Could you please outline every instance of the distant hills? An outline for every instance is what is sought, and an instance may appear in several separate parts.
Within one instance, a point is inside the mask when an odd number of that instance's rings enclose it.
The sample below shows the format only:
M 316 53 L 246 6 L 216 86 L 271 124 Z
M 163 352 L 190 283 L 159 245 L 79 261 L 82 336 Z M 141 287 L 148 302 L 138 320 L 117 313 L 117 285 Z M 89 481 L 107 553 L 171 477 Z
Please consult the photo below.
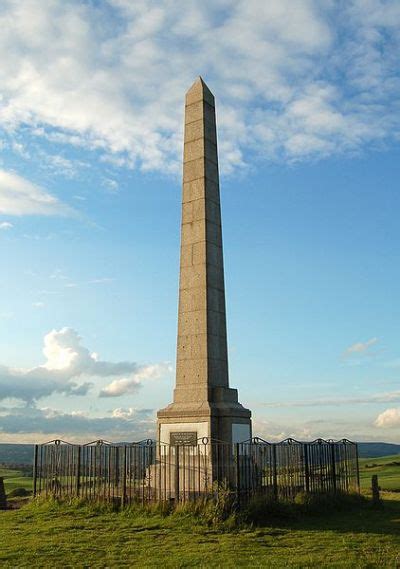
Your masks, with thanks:
M 400 454 L 400 444 L 387 443 L 379 442 L 362 442 L 358 443 L 359 451 L 359 458 L 377 458 L 385 456 Z
M 0 463 L 9 464 L 17 464 L 21 465 L 26 464 L 33 464 L 33 456 L 34 448 L 32 444 L 18 444 L 0 443 Z
M 7 464 L 16 464 L 21 465 L 33 463 L 33 444 L 20 444 L 0 443 L 0 463 Z M 377 458 L 390 455 L 400 454 L 400 444 L 377 442 L 361 442 L 359 445 L 359 454 L 360 458 Z

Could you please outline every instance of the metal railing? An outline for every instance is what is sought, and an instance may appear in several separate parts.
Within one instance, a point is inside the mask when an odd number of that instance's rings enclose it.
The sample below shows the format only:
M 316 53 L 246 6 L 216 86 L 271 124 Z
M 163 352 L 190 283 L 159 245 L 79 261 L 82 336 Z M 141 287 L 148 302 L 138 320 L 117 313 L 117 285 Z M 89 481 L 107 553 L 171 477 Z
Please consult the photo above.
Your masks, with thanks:
M 115 444 L 100 440 L 84 445 L 76 445 L 58 440 L 35 446 L 34 465 L 34 494 L 59 497 L 79 497 L 90 500 L 115 501 L 123 505 L 136 502 L 143 503 L 170 501 L 183 501 L 216 496 L 222 491 L 234 494 L 239 503 L 260 494 L 276 498 L 293 499 L 299 492 L 316 493 L 354 492 L 359 490 L 358 450 L 356 444 L 345 439 L 338 441 L 318 439 L 312 442 L 300 442 L 293 439 L 287 439 L 278 443 L 270 443 L 258 438 L 242 443 L 230 444 L 215 442 L 203 437 L 196 445 L 174 446 L 150 440 L 129 444 Z

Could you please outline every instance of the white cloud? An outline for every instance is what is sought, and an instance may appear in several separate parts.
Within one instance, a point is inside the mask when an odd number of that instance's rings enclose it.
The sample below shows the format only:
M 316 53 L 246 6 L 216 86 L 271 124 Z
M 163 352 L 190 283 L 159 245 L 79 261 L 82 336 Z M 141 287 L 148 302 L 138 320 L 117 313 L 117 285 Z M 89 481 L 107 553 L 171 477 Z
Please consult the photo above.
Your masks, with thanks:
M 115 180 L 106 178 L 108 179 L 106 179 L 103 180 L 103 186 L 111 193 L 117 193 L 119 189 L 119 185 Z
M 51 168 L 63 174 L 68 177 L 73 177 L 76 171 L 76 167 L 72 161 L 60 155 L 47 155 L 46 160 L 50 168 Z
M 134 362 L 111 362 L 100 360 L 98 355 L 91 352 L 81 344 L 81 339 L 75 330 L 66 327 L 59 330 L 53 330 L 44 336 L 44 344 L 43 353 L 46 359 L 43 364 L 31 369 L 18 369 L 0 365 L 0 400 L 12 398 L 30 403 L 54 393 L 62 393 L 68 395 L 85 395 L 93 385 L 94 380 L 101 378 L 110 379 L 115 378 L 108 387 L 111 395 L 107 394 L 102 396 L 116 396 L 120 394 L 134 391 L 131 386 L 130 381 L 138 388 L 143 380 L 165 372 L 170 368 L 164 365 L 157 365 L 141 366 Z M 127 384 L 117 384 L 126 377 Z M 115 382 L 117 387 L 111 387 Z
M 44 169 L 49 171 L 54 174 L 63 176 L 71 179 L 77 176 L 78 172 L 82 169 L 88 167 L 88 164 L 82 161 L 78 160 L 71 160 L 67 158 L 60 154 L 50 154 L 42 150 L 39 155 L 42 163 L 41 166 Z
M 112 415 L 113 417 L 122 418 L 131 418 L 135 415 L 136 411 L 135 409 L 131 408 L 126 409 L 122 408 L 117 408 L 113 410 Z
M 14 141 L 11 143 L 11 147 L 13 151 L 23 158 L 27 159 L 31 158 L 29 153 L 26 149 L 23 144 Z
M 140 389 L 142 380 L 156 379 L 172 371 L 171 365 L 163 363 L 165 364 L 154 364 L 140 367 L 134 375 L 133 377 L 117 379 L 112 382 L 100 391 L 100 397 L 118 397 L 127 394 L 136 392 L 139 387 Z
M 349 356 L 358 355 L 356 356 L 365 355 L 371 353 L 369 349 L 378 343 L 378 339 L 374 337 L 369 340 L 365 342 L 358 342 L 348 347 L 344 352 L 344 356 Z
M 389 428 L 400 427 L 400 408 L 390 408 L 379 414 L 375 422 L 375 426 L 379 428 Z
M 10 229 L 14 227 L 12 223 L 8 222 L 0 222 L 0 230 L 6 230 Z
M 22 215 L 72 215 L 72 209 L 60 202 L 57 198 L 45 191 L 45 190 L 13 172 L 8 172 L 4 170 L 0 169 L 0 213 L 3 214 L 19 216 Z
M 145 366 L 141 367 L 138 371 L 137 376 L 140 380 L 145 380 L 158 379 L 163 376 L 167 373 L 170 373 L 174 370 L 170 363 L 165 362 L 160 364 L 152 364 Z
M 92 353 L 85 347 L 81 345 L 81 339 L 76 331 L 66 327 L 59 330 L 54 330 L 48 333 L 44 338 L 44 345 L 43 352 L 47 360 L 43 367 L 51 371 L 57 371 L 65 375 L 67 379 L 84 375 L 102 377 L 119 376 L 129 373 L 137 372 L 140 369 L 137 363 L 131 362 L 121 362 L 115 363 L 99 360 L 97 354 Z
M 202 73 L 217 95 L 222 168 L 228 172 L 244 163 L 249 150 L 269 159 L 297 160 L 356 150 L 370 143 L 377 143 L 399 134 L 400 119 L 396 105 L 399 83 L 400 12 L 397 1 L 354 0 L 345 4 L 312 0 L 271 0 L 263 3 L 258 0 L 223 0 L 187 1 L 183 11 L 180 3 L 118 0 L 95 3 L 57 0 L 44 4 L 38 0 L 5 0 L 0 17 L 0 44 L 2 97 L 0 101 L 0 124 L 9 131 L 18 132 L 21 126 L 29 126 L 34 135 L 61 144 L 70 144 L 100 150 L 104 160 L 115 164 L 179 172 L 183 94 L 197 75 Z
M 116 380 L 112 381 L 110 384 L 100 391 L 100 397 L 119 397 L 119 396 L 136 392 L 141 386 L 140 381 L 136 378 L 126 379 L 128 378 L 123 378 Z

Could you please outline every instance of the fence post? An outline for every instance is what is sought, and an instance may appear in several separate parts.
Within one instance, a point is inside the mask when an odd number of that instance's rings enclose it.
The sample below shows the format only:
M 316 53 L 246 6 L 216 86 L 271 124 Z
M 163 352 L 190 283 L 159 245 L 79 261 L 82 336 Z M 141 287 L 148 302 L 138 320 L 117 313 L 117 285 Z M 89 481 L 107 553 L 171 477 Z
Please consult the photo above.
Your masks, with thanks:
M 335 443 L 330 443 L 331 447 L 331 473 L 334 493 L 336 493 L 337 489 L 336 472 L 335 451 Z
M 272 448 L 272 453 L 273 465 L 272 463 L 273 471 L 273 489 L 274 499 L 277 500 L 278 498 L 278 494 L 277 473 L 277 460 L 276 449 L 276 445 L 277 444 L 273 443 Z
M 34 446 L 34 454 L 33 475 L 33 496 L 36 497 L 37 493 L 37 480 L 38 460 L 38 446 L 36 443 Z
M 356 488 L 358 493 L 360 493 L 360 481 L 359 462 L 358 445 L 356 442 L 355 446 L 355 450 L 356 470 Z
M 124 507 L 126 503 L 126 494 L 127 482 L 126 478 L 127 468 L 127 448 L 125 444 L 123 448 L 124 449 L 123 456 L 123 468 L 122 477 L 123 475 L 122 482 L 122 494 L 121 501 L 122 507 Z
M 6 510 L 7 508 L 7 497 L 5 491 L 4 482 L 4 478 L 2 477 L 0 477 L 0 510 Z
M 371 483 L 372 493 L 372 497 L 373 505 L 376 506 L 381 506 L 380 493 L 380 489 L 378 481 L 378 477 L 375 473 L 375 475 L 372 475 Z
M 304 444 L 304 462 L 305 482 L 305 489 L 306 493 L 310 493 L 310 473 L 309 468 L 308 449 L 308 445 Z
M 80 485 L 81 487 L 80 481 L 81 461 L 81 447 L 82 446 L 78 445 L 77 450 L 77 455 L 76 474 L 76 494 L 78 498 L 80 495 Z
M 115 462 L 114 466 L 115 484 L 116 488 L 118 489 L 120 481 L 119 471 L 120 469 L 119 452 L 119 448 L 117 445 L 115 448 Z
M 236 488 L 237 504 L 239 508 L 240 506 L 241 491 L 240 484 L 240 448 L 239 443 L 236 443 L 235 446 L 236 471 L 236 481 L 235 479 Z
M 178 503 L 179 499 L 180 491 L 180 478 L 179 474 L 180 468 L 180 449 L 179 445 L 176 445 L 175 448 L 176 457 L 175 462 L 175 503 Z

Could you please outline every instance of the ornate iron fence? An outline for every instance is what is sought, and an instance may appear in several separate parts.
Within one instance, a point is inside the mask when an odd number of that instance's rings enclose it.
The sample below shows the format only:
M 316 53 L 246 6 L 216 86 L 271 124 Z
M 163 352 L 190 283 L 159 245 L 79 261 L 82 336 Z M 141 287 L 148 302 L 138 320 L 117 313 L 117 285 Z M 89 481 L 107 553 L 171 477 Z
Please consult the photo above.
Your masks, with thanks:
M 222 491 L 234 493 L 239 503 L 257 494 L 261 494 L 276 498 L 293 499 L 299 492 L 314 493 L 354 492 L 359 490 L 358 451 L 356 444 L 345 439 L 337 441 L 319 439 L 306 443 L 290 439 L 277 443 L 270 443 L 258 438 L 232 445 L 208 440 L 200 438 L 197 445 L 174 446 L 150 440 L 129 444 L 113 444 L 102 440 L 83 445 L 75 445 L 59 440 L 35 446 L 34 465 L 34 494 L 59 497 L 80 497 L 90 500 L 116 501 L 122 505 L 135 502 L 143 503 L 169 501 L 183 501 L 216 496 Z

